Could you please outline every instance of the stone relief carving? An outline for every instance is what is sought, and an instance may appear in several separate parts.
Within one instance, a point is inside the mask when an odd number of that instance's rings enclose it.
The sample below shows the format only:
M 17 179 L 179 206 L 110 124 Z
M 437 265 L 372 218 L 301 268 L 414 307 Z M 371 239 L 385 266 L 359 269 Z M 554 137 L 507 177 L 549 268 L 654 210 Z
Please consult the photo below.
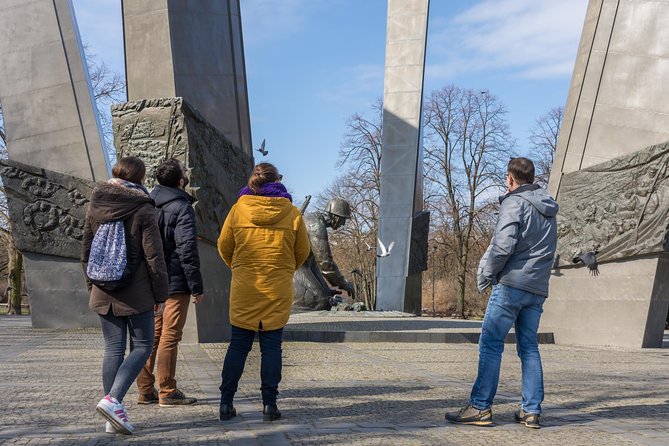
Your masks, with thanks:
M 162 98 L 129 102 L 111 107 L 115 142 L 118 157 L 133 155 L 140 157 L 147 165 L 146 188 L 151 189 L 156 183 L 154 170 L 164 159 L 175 158 L 181 160 L 190 176 L 190 187 L 186 190 L 196 198 L 195 209 L 198 220 L 198 235 L 205 240 L 215 244 L 226 215 L 237 199 L 237 193 L 246 183 L 253 167 L 253 159 L 236 147 L 181 98 Z
M 560 209 L 558 216 L 558 252 L 561 265 L 571 264 L 576 256 L 587 251 L 598 251 L 597 261 L 605 261 L 669 250 L 667 235 L 669 224 L 669 142 L 650 147 L 564 176 L 562 180 L 559 199 Z
M 86 208 L 94 183 L 90 181 L 8 160 L 1 160 L 0 165 L 0 172 L 7 196 L 9 212 L 15 245 L 21 251 L 79 259 L 81 250 L 81 244 Z

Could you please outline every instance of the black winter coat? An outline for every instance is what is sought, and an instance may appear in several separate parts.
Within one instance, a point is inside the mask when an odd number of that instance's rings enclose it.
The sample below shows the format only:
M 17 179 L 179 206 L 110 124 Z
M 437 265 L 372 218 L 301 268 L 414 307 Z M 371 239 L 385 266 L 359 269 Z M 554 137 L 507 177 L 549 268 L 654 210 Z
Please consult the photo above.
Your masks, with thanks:
M 151 192 L 151 196 L 154 200 L 159 211 L 158 220 L 162 237 L 166 264 L 169 281 L 169 295 L 184 294 L 198 295 L 203 293 L 203 283 L 200 268 L 200 262 L 197 244 L 196 217 L 192 204 L 196 200 L 181 189 L 158 185 Z

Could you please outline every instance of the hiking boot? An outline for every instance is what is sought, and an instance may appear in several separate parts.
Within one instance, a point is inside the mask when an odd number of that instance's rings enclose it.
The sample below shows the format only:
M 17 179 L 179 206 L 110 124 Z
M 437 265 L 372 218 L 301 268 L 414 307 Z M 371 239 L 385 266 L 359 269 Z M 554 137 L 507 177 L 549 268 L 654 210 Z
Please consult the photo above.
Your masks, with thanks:
M 516 422 L 523 424 L 528 428 L 539 429 L 540 427 L 540 414 L 531 413 L 527 413 L 520 409 L 514 413 L 514 418 Z
M 266 421 L 272 421 L 277 420 L 281 418 L 281 413 L 278 408 L 276 404 L 272 405 L 265 405 L 263 409 L 263 420 Z
M 451 423 L 481 426 L 492 426 L 496 425 L 492 421 L 492 409 L 481 410 L 477 409 L 470 405 L 467 405 L 457 413 L 447 413 L 444 418 Z
M 158 391 L 155 389 L 153 389 L 153 393 L 140 393 L 138 399 L 138 404 L 143 405 L 157 404 L 159 401 Z
M 128 435 L 134 431 L 134 427 L 128 420 L 127 412 L 125 406 L 119 402 L 116 398 L 107 395 L 97 404 L 96 409 L 100 414 L 108 420 L 116 431 Z
M 228 405 L 229 404 L 221 404 L 219 410 L 219 420 L 221 421 L 225 421 L 229 420 L 237 415 L 236 410 L 232 404 Z
M 191 405 L 197 402 L 197 399 L 192 397 L 186 397 L 181 391 L 177 389 L 165 398 L 159 398 L 159 407 L 166 407 L 182 405 Z

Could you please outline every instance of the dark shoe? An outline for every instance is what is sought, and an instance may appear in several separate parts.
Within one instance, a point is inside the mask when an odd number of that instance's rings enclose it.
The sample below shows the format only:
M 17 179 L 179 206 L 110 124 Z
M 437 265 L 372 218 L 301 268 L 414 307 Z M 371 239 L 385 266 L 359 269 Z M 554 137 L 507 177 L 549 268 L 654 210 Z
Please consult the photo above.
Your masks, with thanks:
M 493 426 L 496 424 L 492 422 L 492 413 L 491 409 L 483 410 L 479 410 L 470 405 L 468 405 L 459 411 L 457 414 L 453 413 L 448 413 L 445 415 L 445 419 L 450 422 L 458 424 L 463 424 L 481 426 Z
M 281 418 L 281 413 L 278 408 L 277 405 L 265 405 L 263 409 L 263 420 L 266 421 L 272 421 L 277 420 Z
M 540 427 L 540 414 L 526 413 L 521 409 L 514 413 L 514 418 L 516 422 L 523 424 L 528 428 L 539 429 Z
M 154 388 L 153 393 L 143 394 L 145 393 L 140 393 L 138 399 L 138 404 L 143 405 L 157 404 L 159 401 L 158 391 Z
M 159 399 L 159 407 L 166 407 L 184 405 L 191 405 L 197 402 L 197 398 L 187 397 L 181 391 L 177 389 L 171 394 L 168 397 Z
M 219 420 L 221 421 L 225 421 L 229 420 L 237 415 L 236 410 L 233 405 L 223 404 L 220 405 L 219 414 Z

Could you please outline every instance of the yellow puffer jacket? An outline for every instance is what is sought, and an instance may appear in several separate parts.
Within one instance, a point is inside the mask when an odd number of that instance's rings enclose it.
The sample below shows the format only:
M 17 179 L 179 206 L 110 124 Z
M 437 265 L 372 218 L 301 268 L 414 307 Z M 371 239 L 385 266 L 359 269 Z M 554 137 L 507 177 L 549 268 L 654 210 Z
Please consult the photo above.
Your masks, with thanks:
M 230 323 L 235 326 L 256 331 L 260 328 L 267 331 L 281 329 L 287 323 L 294 298 L 293 277 L 295 270 L 304 263 L 310 251 L 310 247 L 306 227 L 299 211 L 288 199 L 248 195 L 243 195 L 231 209 L 224 223 L 218 242 L 218 249 L 222 258 L 232 271 L 232 280 L 230 294 Z

